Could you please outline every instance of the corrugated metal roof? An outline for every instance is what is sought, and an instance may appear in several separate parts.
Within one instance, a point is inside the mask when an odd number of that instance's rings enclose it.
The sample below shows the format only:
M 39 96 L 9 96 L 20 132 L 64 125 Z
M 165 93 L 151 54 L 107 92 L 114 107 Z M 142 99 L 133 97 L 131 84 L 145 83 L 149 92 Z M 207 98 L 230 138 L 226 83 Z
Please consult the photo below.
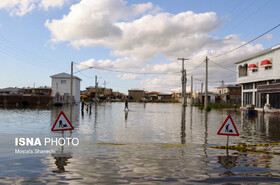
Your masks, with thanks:
M 71 75 L 67 73 L 60 73 L 55 75 L 49 76 L 52 78 L 71 78 Z M 72 77 L 75 79 L 81 80 L 79 77 L 75 76 Z

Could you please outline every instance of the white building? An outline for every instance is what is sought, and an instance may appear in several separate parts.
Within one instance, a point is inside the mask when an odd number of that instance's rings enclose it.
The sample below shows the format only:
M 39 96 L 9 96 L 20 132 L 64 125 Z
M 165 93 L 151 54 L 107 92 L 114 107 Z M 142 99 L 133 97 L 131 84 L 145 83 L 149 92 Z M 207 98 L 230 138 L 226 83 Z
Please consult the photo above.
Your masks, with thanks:
M 255 54 L 240 61 L 236 63 L 237 65 L 237 83 L 241 85 L 241 91 L 242 89 L 241 98 L 241 107 L 245 107 L 251 104 L 258 108 L 263 108 L 265 104 L 269 105 L 274 108 L 280 109 L 280 44 L 275 46 Z
M 57 95 L 58 92 L 59 94 L 59 95 L 64 97 L 68 97 L 70 96 L 71 82 L 71 75 L 66 73 L 60 73 L 49 77 L 53 78 L 52 79 L 52 97 L 58 96 Z M 75 76 L 73 76 L 73 85 L 72 90 L 73 94 L 74 102 L 80 102 L 80 83 L 81 79 Z

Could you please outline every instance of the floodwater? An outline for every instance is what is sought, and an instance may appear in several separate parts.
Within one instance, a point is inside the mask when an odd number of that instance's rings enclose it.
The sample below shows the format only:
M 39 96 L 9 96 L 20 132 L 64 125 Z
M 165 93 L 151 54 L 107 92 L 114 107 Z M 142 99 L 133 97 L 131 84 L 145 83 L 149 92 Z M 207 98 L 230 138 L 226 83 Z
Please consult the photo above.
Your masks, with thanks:
M 234 150 L 228 150 L 211 148 L 207 146 L 222 146 L 226 145 L 227 136 L 218 136 L 217 132 L 229 114 L 230 114 L 241 136 L 229 136 L 229 145 L 276 143 L 280 142 L 280 114 L 265 114 L 259 113 L 254 117 L 248 117 L 245 112 L 238 110 L 213 110 L 206 112 L 190 106 L 183 109 L 180 104 L 143 103 L 129 103 L 130 112 L 124 111 L 124 103 L 100 103 L 92 108 L 92 112 L 84 110 L 81 114 L 80 105 L 46 109 L 0 109 L 0 184 L 251 184 L 280 184 L 280 145 L 273 145 L 257 147 L 238 148 Z M 15 138 L 29 138 L 55 138 L 66 137 L 79 139 L 79 144 L 75 146 L 26 146 L 21 148 L 54 150 L 55 154 L 16 154 L 14 150 L 21 147 L 15 145 Z M 75 128 L 71 134 L 69 131 L 52 133 L 51 128 L 61 110 L 63 110 Z

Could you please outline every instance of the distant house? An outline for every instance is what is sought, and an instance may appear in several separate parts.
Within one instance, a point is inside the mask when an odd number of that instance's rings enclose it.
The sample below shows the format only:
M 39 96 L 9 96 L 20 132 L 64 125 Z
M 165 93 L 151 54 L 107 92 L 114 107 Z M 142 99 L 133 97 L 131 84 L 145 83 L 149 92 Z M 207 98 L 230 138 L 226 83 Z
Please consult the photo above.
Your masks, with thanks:
M 126 95 L 117 91 L 113 91 L 111 97 L 111 98 L 115 99 L 119 99 L 120 100 L 125 98 L 126 96 Z
M 45 87 L 41 87 L 31 88 L 30 87 L 24 88 L 21 89 L 22 94 L 26 96 L 51 96 L 52 89 L 50 88 L 52 87 L 43 86 Z
M 61 96 L 63 100 L 67 99 L 71 100 L 70 95 L 71 79 L 71 75 L 66 73 L 60 73 L 49 77 L 53 78 L 52 79 L 52 88 L 51 86 L 52 92 L 52 97 Z M 73 85 L 72 90 L 73 96 L 72 98 L 73 102 L 80 102 L 80 83 L 81 79 L 76 76 L 73 76 Z M 66 102 L 64 101 L 64 103 L 68 103 Z
M 153 101 L 158 99 L 158 94 L 161 94 L 159 92 L 153 91 L 151 92 L 146 93 L 146 96 L 148 100 Z
M 238 76 L 237 77 L 237 83 L 241 86 L 242 90 L 241 99 L 241 107 L 245 107 L 252 104 L 257 108 L 263 108 L 266 104 L 273 108 L 280 109 L 280 56 L 280 44 L 279 44 L 270 48 L 257 53 L 251 56 L 249 56 L 235 63 L 237 64 L 236 68 Z
M 217 87 L 217 89 L 216 93 L 219 94 L 225 94 L 229 92 L 236 91 L 241 91 L 241 87 L 237 85 L 229 84 L 231 85 L 226 85 L 223 87 Z
M 208 92 L 208 102 L 211 103 L 215 103 L 219 102 L 219 95 L 214 93 Z M 202 104 L 204 104 L 205 98 L 205 94 L 204 93 L 200 96 L 202 96 Z
M 229 103 L 233 103 L 237 104 L 241 103 L 241 88 L 240 86 L 231 84 L 232 85 L 227 85 L 223 87 L 217 87 L 216 94 L 219 94 L 220 96 L 220 101 Z
M 159 100 L 163 100 L 172 99 L 172 94 L 163 93 L 159 93 L 161 94 L 158 94 L 158 98 Z
M 178 100 L 182 98 L 182 93 L 178 93 L 174 92 L 172 94 L 172 98 L 174 99 L 178 99 Z
M 227 97 L 226 101 L 230 103 L 240 104 L 241 102 L 241 91 L 232 91 L 227 93 L 226 92 L 226 97 Z
M 132 90 L 128 90 L 128 94 L 130 98 L 131 97 L 133 100 L 138 101 L 142 100 L 145 96 L 145 94 L 144 90 L 136 89 L 130 89 Z
M 6 88 L 0 89 L 0 95 L 22 95 L 21 89 L 19 88 L 7 87 L 9 88 Z

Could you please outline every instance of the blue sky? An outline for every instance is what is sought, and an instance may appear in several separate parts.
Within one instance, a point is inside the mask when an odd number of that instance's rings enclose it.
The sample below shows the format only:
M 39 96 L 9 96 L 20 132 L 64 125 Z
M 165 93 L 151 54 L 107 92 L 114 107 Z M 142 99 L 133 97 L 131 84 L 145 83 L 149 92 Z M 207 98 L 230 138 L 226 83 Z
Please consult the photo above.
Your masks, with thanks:
M 9 87 L 26 87 L 51 85 L 51 80 L 49 76 L 62 72 L 70 72 L 70 64 L 73 60 L 76 64 L 74 73 L 82 79 L 81 85 L 82 89 L 88 86 L 94 85 L 94 76 L 98 75 L 101 86 L 106 80 L 107 86 L 125 93 L 131 88 L 137 88 L 164 92 L 175 91 L 180 91 L 181 84 L 180 69 L 181 65 L 176 59 L 180 57 L 187 57 L 191 59 L 185 63 L 189 75 L 196 77 L 194 88 L 199 91 L 200 84 L 204 79 L 204 70 L 203 65 L 193 70 L 189 70 L 201 63 L 206 56 L 211 56 L 222 53 L 239 45 L 263 33 L 269 29 L 279 24 L 279 12 L 280 2 L 276 0 L 239 0 L 231 1 L 213 0 L 209 1 L 203 0 L 188 1 L 184 0 L 157 0 L 152 1 L 140 0 L 136 1 L 112 0 L 36 0 L 16 1 L 2 0 L 0 4 L 0 61 L 2 68 L 0 75 L 0 88 Z M 214 59 L 218 63 L 235 71 L 234 61 L 279 43 L 280 35 L 280 27 L 265 36 L 236 52 Z M 221 79 L 228 83 L 235 82 L 235 74 L 229 72 L 210 63 L 210 88 L 214 88 L 220 84 Z M 119 71 L 165 73 L 160 75 L 148 75 L 124 73 L 117 73 L 94 69 L 84 69 L 85 65 Z M 80 74 L 77 69 L 82 70 Z

